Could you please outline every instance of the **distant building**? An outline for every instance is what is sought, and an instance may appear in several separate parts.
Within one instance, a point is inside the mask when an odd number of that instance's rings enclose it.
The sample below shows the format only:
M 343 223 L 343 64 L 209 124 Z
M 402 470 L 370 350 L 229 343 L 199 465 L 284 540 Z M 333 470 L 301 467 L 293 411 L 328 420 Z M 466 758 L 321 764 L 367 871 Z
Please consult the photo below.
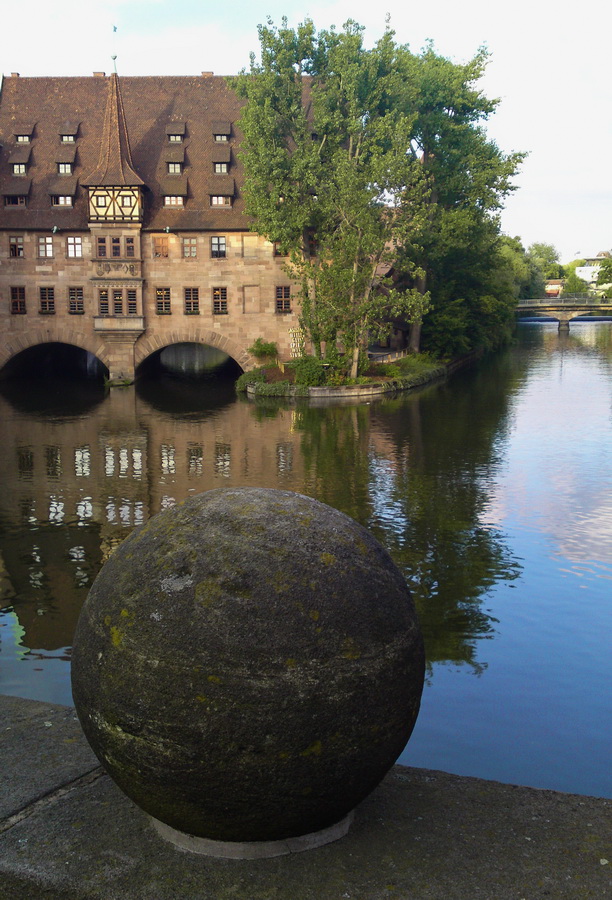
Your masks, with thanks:
M 297 354 L 301 343 L 293 286 L 273 245 L 250 230 L 243 199 L 243 172 L 238 155 L 240 102 L 223 78 L 204 73 L 198 77 L 127 77 L 94 73 L 93 77 L 4 78 L 0 97 L 0 325 L 3 335 L 0 366 L 26 347 L 50 341 L 70 342 L 97 355 L 108 368 L 112 378 L 132 378 L 139 363 L 156 350 L 170 344 L 192 341 L 221 348 L 248 370 L 254 363 L 247 349 L 258 336 L 277 343 L 281 360 Z
M 545 293 L 547 297 L 555 298 L 560 296 L 563 286 L 563 279 L 549 279 L 545 281 Z
M 603 259 L 610 258 L 611 254 L 607 251 L 602 251 L 595 257 L 585 259 L 585 265 L 576 267 L 575 271 L 577 276 L 585 281 L 591 286 L 595 286 L 597 281 L 600 266 Z

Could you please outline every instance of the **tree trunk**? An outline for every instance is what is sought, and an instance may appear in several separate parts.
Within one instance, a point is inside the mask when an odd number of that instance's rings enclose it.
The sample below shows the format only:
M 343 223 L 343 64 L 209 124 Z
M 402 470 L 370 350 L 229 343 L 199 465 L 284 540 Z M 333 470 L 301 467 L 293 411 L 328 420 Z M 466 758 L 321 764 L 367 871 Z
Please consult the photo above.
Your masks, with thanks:
M 410 328 L 408 346 L 409 351 L 413 353 L 420 353 L 420 344 L 422 324 L 422 319 L 419 317 L 418 321 L 412 322 Z M 415 280 L 415 286 L 421 295 L 425 294 L 426 288 L 427 275 L 424 274 Z
M 410 327 L 408 345 L 408 350 L 412 353 L 420 353 L 420 342 L 422 322 L 419 320 L 411 323 Z
M 358 375 L 359 358 L 360 354 L 360 349 L 357 341 L 353 350 L 351 367 L 350 374 L 350 379 L 356 379 Z

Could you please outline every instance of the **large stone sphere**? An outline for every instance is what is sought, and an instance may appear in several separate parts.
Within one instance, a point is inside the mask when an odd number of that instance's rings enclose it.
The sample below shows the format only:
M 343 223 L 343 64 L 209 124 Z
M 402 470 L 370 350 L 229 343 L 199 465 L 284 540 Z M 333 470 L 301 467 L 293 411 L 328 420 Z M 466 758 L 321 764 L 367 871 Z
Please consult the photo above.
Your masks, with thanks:
M 327 829 L 347 815 L 378 784 L 405 746 L 417 717 L 424 678 L 424 652 L 418 623 L 406 582 L 386 551 L 360 526 L 344 514 L 305 496 L 278 490 L 241 488 L 212 490 L 158 514 L 124 541 L 99 573 L 81 613 L 74 641 L 72 673 L 74 701 L 86 737 L 113 780 L 144 810 L 173 829 L 213 841 L 236 842 L 275 841 Z

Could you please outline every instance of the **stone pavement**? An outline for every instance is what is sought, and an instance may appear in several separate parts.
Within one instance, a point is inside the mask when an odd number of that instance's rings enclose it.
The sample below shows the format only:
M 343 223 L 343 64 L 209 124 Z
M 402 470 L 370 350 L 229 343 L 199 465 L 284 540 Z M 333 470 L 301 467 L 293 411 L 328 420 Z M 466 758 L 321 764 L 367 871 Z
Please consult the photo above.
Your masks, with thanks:
M 184 853 L 160 839 L 143 813 L 126 798 L 100 768 L 83 737 L 73 709 L 9 697 L 0 697 L 0 900 L 131 900 L 401 900 L 515 900 L 612 898 L 612 801 L 502 784 L 397 765 L 377 790 L 357 808 L 354 824 L 345 838 L 315 850 L 264 860 L 221 860 Z

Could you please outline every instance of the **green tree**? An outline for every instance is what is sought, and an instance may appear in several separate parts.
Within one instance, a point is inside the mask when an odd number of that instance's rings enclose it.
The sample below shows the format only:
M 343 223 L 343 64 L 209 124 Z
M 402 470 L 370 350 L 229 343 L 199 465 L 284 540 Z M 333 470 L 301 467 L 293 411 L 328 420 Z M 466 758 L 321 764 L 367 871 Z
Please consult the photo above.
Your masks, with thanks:
M 407 55 L 402 59 L 405 66 L 406 101 L 413 104 L 416 112 L 411 149 L 422 168 L 425 187 L 419 184 L 408 201 L 411 208 L 418 208 L 420 213 L 415 223 L 410 223 L 412 232 L 402 244 L 399 255 L 407 255 L 418 275 L 410 284 L 430 292 L 432 308 L 423 323 L 424 348 L 452 355 L 502 340 L 507 331 L 494 333 L 492 319 L 508 317 L 507 299 L 498 299 L 492 291 L 491 266 L 498 265 L 499 211 L 504 199 L 513 188 L 511 180 L 523 158 L 522 154 L 504 155 L 486 135 L 482 126 L 497 107 L 497 101 L 486 98 L 477 86 L 487 63 L 487 52 L 481 51 L 465 65 L 458 65 L 436 54 L 430 44 L 420 56 Z M 417 352 L 420 345 L 420 326 L 417 321 L 411 328 L 410 347 Z M 484 314 L 488 321 L 485 329 L 479 327 L 479 317 Z
M 564 275 L 569 275 L 572 271 L 573 273 L 577 267 L 585 266 L 587 260 L 580 258 L 571 261 L 571 262 L 564 264 L 563 269 Z
M 543 280 L 550 279 L 557 279 L 563 277 L 564 269 L 559 260 L 559 254 L 555 247 L 551 244 L 540 242 L 534 242 L 529 247 L 527 252 L 530 258 L 541 274 Z
M 589 284 L 585 281 L 577 276 L 575 272 L 573 272 L 564 280 L 563 291 L 564 294 L 575 293 L 588 293 L 589 289 Z
M 323 343 L 340 341 L 351 354 L 351 376 L 357 375 L 359 357 L 369 337 L 387 329 L 389 318 L 418 318 L 427 307 L 428 294 L 412 284 L 399 289 L 380 274 L 396 260 L 397 245 L 414 226 L 406 226 L 406 195 L 411 185 L 421 189 L 422 177 L 418 163 L 409 150 L 416 113 L 405 99 L 404 73 L 397 61 L 409 52 L 396 44 L 389 29 L 370 51 L 363 46 L 363 28 L 350 20 L 338 34 L 334 29 L 317 34 L 309 21 L 291 30 L 284 19 L 279 29 L 269 20 L 267 26 L 260 26 L 261 64 L 252 57 L 250 69 L 232 82 L 239 95 L 247 100 L 239 123 L 244 134 L 242 156 L 246 174 L 245 201 L 255 230 L 280 244 L 290 255 L 289 271 L 301 286 L 301 321 L 317 353 Z
M 599 268 L 597 279 L 597 285 L 603 286 L 612 284 L 612 258 L 604 258 Z

